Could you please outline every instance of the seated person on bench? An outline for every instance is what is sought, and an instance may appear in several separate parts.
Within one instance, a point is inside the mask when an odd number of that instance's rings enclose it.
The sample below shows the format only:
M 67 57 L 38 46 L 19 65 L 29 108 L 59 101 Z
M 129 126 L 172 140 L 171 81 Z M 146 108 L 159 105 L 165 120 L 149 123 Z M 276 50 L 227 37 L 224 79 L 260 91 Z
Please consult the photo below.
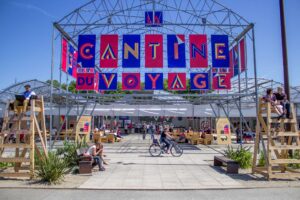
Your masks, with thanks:
M 263 97 L 264 101 L 266 102 L 270 102 L 272 106 L 275 110 L 276 112 L 279 116 L 278 115 L 278 120 L 282 118 L 283 116 L 284 118 L 284 114 L 283 107 L 276 99 L 276 97 L 273 93 L 273 91 L 270 87 L 266 92 L 266 96 Z
M 16 113 L 17 109 L 17 106 L 24 106 L 25 110 L 24 108 L 25 111 L 27 107 L 30 99 L 33 96 L 37 94 L 33 91 L 31 91 L 31 86 L 28 84 L 24 86 L 25 90 L 22 95 L 18 95 L 16 96 L 16 100 L 14 102 L 14 109 Z M 21 97 L 23 98 L 20 98 Z
M 278 87 L 276 92 L 274 94 L 276 98 L 276 99 L 280 105 L 282 105 L 284 112 L 284 113 L 286 116 L 286 118 L 290 118 L 290 104 L 288 100 L 287 101 L 287 97 L 282 87 Z
M 99 171 L 105 171 L 105 168 L 103 166 L 103 160 L 101 156 L 100 155 L 102 154 L 103 150 L 103 145 L 100 143 L 95 143 L 95 144 L 89 147 L 87 151 L 84 155 L 87 156 L 93 156 L 93 158 L 95 162 L 98 166 L 99 167 Z

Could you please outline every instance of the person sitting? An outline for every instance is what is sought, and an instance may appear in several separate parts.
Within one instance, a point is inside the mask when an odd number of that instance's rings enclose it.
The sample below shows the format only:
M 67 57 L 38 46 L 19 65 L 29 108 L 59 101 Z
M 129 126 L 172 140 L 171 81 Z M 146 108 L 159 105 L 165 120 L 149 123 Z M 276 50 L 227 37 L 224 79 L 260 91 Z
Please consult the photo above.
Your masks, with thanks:
M 186 137 L 186 132 L 181 132 L 177 141 L 177 142 L 182 143 L 188 143 L 188 139 Z
M 160 141 L 161 145 L 163 142 L 166 146 L 167 148 L 167 152 L 169 155 L 170 151 L 170 148 L 171 144 L 170 139 L 172 139 L 172 137 L 168 132 L 167 134 L 167 129 L 163 129 L 165 130 L 161 133 Z
M 282 87 L 278 87 L 277 90 L 277 92 L 274 92 L 274 94 L 276 98 L 276 99 L 280 104 L 281 105 L 282 105 L 286 118 L 290 118 L 290 104 L 285 93 L 286 92 L 284 92 Z
M 30 100 L 33 95 L 37 95 L 36 94 L 35 92 L 31 90 L 31 86 L 28 84 L 24 86 L 25 90 L 22 95 L 24 96 L 24 100 L 23 101 L 16 99 L 14 102 L 14 111 L 17 112 L 17 108 L 18 106 L 22 106 L 24 107 L 24 111 L 26 111 L 28 105 Z
M 266 96 L 263 97 L 264 101 L 266 102 L 270 102 L 271 104 L 271 105 L 279 116 L 278 115 L 278 119 L 280 119 L 285 116 L 284 115 L 283 106 L 276 100 L 276 96 L 273 93 L 273 91 L 270 87 L 266 92 Z
M 93 156 L 93 158 L 95 162 L 98 166 L 99 167 L 99 171 L 105 171 L 105 168 L 103 166 L 104 162 L 103 158 L 102 154 L 103 156 L 103 144 L 99 143 L 95 143 L 95 144 L 89 147 L 87 151 L 84 155 L 91 156 Z

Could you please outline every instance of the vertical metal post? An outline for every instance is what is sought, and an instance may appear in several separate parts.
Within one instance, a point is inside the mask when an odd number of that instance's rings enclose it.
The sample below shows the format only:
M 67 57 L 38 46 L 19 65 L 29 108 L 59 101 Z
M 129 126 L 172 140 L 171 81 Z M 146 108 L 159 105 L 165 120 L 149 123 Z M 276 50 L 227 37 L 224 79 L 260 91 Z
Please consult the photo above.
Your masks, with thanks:
M 53 25 L 52 40 L 52 47 L 51 64 L 51 81 L 50 98 L 50 130 L 49 145 L 50 149 L 51 147 L 51 137 L 53 130 L 52 124 L 53 122 L 52 123 L 53 111 L 53 81 L 54 65 L 54 36 L 55 30 Z M 47 143 L 46 144 L 47 146 Z
M 65 124 L 66 122 L 65 129 L 65 136 L 64 138 L 65 142 L 68 138 L 67 139 L 68 127 L 68 118 L 69 112 L 67 112 L 68 108 L 68 92 L 69 94 L 68 90 L 69 84 L 68 78 L 68 74 L 66 74 L 66 88 L 67 86 L 66 90 L 67 88 L 66 93 L 67 91 L 66 100 L 66 105 L 65 110 L 66 108 L 66 112 L 65 119 L 66 117 Z
M 285 22 L 284 4 L 284 0 L 279 0 L 280 8 L 281 29 L 282 45 L 283 62 L 284 80 L 284 84 L 285 90 L 287 97 L 288 100 L 290 100 L 290 95 L 289 78 L 288 64 L 287 49 L 286 37 Z
M 252 31 L 252 35 L 253 55 L 254 72 L 254 76 L 255 90 L 256 112 L 256 116 L 258 116 L 258 91 L 257 74 L 256 58 L 256 54 L 255 39 L 255 32 L 254 27 L 253 25 Z M 258 125 L 258 117 L 256 117 L 256 125 Z
M 241 91 L 241 76 L 240 59 L 239 44 L 237 40 L 237 44 L 236 44 L 238 49 L 237 49 L 238 65 L 238 83 L 239 99 L 239 108 L 240 112 L 239 121 L 240 139 L 240 144 L 242 147 L 243 139 L 243 123 L 241 115 L 241 95 L 240 97 Z
M 248 95 L 248 74 L 247 59 L 247 54 L 248 56 L 247 51 L 247 46 L 246 35 L 244 38 L 244 45 L 245 59 L 245 79 L 246 93 Z

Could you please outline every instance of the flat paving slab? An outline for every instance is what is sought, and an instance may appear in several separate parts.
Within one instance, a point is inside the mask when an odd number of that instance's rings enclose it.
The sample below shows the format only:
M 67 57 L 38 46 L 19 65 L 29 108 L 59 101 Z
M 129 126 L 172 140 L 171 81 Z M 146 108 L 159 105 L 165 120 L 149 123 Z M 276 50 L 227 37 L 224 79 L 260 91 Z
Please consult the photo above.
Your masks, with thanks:
M 122 143 L 108 144 L 105 145 L 105 151 L 109 164 L 105 172 L 94 172 L 92 176 L 85 181 L 79 188 L 102 189 L 194 189 L 217 188 L 243 188 L 244 186 L 233 178 L 211 166 L 211 163 L 214 155 L 218 155 L 219 153 L 210 148 L 201 148 L 201 146 L 195 146 L 187 144 L 183 144 L 184 154 L 180 157 L 172 157 L 172 155 L 165 154 L 160 157 L 151 157 L 148 151 L 150 144 L 150 140 L 142 140 L 140 135 L 128 135 Z

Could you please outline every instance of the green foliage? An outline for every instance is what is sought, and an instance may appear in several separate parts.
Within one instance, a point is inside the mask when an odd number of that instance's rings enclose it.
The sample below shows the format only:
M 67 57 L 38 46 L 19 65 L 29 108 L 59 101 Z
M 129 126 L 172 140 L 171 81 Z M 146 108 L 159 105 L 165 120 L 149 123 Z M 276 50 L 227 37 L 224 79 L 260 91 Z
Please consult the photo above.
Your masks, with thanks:
M 258 166 L 262 167 L 265 166 L 266 162 L 265 158 L 264 153 L 265 152 L 261 151 L 259 157 Z
M 300 159 L 300 151 L 299 150 L 295 150 L 292 156 L 288 157 L 291 159 Z M 295 163 L 293 164 L 289 164 L 288 166 L 294 169 L 300 169 L 300 164 L 299 163 Z
M 250 148 L 252 147 L 247 148 L 239 146 L 235 151 L 232 146 L 228 146 L 227 148 L 228 149 L 224 151 L 226 157 L 227 157 L 233 160 L 238 162 L 240 166 L 240 168 L 245 169 L 250 168 L 252 164 L 252 153 L 250 152 Z
M 15 165 L 13 163 L 1 162 L 0 163 L 0 169 L 4 169 L 9 167 L 13 167 Z
M 54 88 L 60 88 L 61 85 L 62 90 L 66 90 L 65 91 L 67 90 L 67 85 L 68 87 L 68 91 L 72 93 L 76 93 L 76 83 L 75 81 L 71 81 L 68 85 L 64 83 L 60 84 L 58 80 L 53 80 L 53 84 Z M 47 80 L 46 83 L 51 84 L 51 80 Z
M 62 148 L 58 148 L 57 151 L 57 155 L 62 156 L 63 156 L 64 159 L 68 167 L 72 168 L 78 164 L 78 158 L 76 150 L 81 148 L 86 147 L 88 146 L 86 142 L 84 141 L 80 143 L 74 143 L 66 141 L 65 140 L 64 145 Z
M 48 154 L 48 158 L 47 159 L 45 155 L 42 155 L 40 159 L 38 156 L 37 161 L 36 174 L 41 180 L 50 184 L 57 184 L 61 182 L 63 180 L 64 176 L 67 172 L 68 168 L 67 163 L 63 160 L 65 159 L 58 157 L 60 156 L 53 152 L 49 152 Z

